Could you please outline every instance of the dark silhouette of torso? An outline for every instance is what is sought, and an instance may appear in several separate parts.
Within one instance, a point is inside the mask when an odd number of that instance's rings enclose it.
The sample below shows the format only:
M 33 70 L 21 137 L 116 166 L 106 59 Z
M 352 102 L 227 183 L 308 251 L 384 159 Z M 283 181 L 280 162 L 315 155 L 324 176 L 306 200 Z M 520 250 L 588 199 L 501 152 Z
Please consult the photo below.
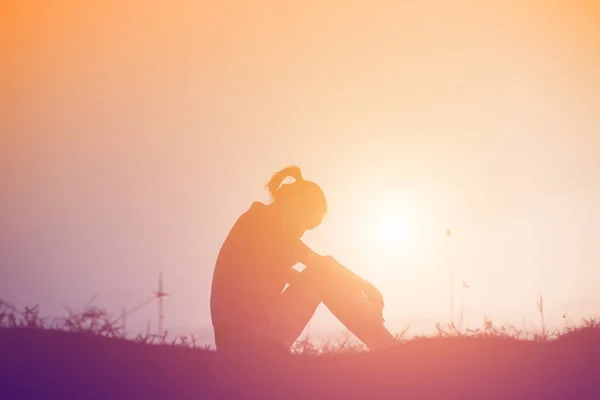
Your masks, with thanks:
M 292 267 L 298 263 L 297 243 L 300 239 L 285 235 L 280 219 L 263 204 L 256 201 L 236 222 L 223 244 L 217 259 L 211 288 L 211 314 L 213 326 L 220 325 L 243 327 L 264 322 L 269 305 L 274 303 L 285 287 L 287 275 Z

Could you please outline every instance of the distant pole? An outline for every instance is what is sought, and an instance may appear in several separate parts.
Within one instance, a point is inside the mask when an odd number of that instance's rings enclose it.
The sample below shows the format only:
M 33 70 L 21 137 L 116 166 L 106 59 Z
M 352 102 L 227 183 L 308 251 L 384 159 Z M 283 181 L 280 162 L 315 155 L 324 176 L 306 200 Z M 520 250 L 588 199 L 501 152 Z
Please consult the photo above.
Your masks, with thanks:
M 453 326 L 454 324 L 454 293 L 453 274 L 451 265 L 450 260 L 450 247 L 448 243 L 447 248 L 447 262 L 449 270 L 450 270 L 449 275 L 449 286 L 450 308 L 450 321 Z M 448 239 L 450 238 L 452 231 L 449 227 L 446 231 L 446 235 Z
M 450 319 L 453 326 L 454 324 L 454 291 L 453 276 L 452 272 L 450 272 L 449 281 L 450 289 L 449 287 L 450 297 Z
M 125 330 L 126 318 L 128 315 L 144 307 L 152 302 L 156 300 L 158 301 L 158 334 L 163 336 L 163 324 L 164 320 L 163 301 L 163 297 L 170 296 L 168 293 L 164 292 L 163 285 L 163 272 L 161 271 L 159 275 L 158 290 L 153 292 L 153 296 L 140 304 L 128 310 L 122 307 L 122 314 L 123 326 Z M 149 325 L 148 327 L 148 334 L 149 332 Z
M 467 282 L 463 279 L 462 283 L 462 287 L 461 294 L 462 294 L 461 299 L 461 307 L 460 316 L 458 324 L 459 324 L 459 329 L 461 328 L 464 321 L 465 303 L 466 294 L 466 290 L 471 287 L 466 283 Z
M 159 275 L 158 290 L 155 295 L 158 300 L 158 318 L 159 316 L 158 323 L 158 333 L 161 337 L 163 334 L 163 323 L 164 319 L 163 304 L 163 297 L 170 296 L 163 291 L 163 272 L 161 271 Z
M 163 278 L 162 271 L 159 276 L 159 287 L 157 295 L 158 295 L 159 319 L 159 335 L 162 335 L 163 331 L 163 323 L 164 319 L 163 306 L 162 292 L 163 286 Z

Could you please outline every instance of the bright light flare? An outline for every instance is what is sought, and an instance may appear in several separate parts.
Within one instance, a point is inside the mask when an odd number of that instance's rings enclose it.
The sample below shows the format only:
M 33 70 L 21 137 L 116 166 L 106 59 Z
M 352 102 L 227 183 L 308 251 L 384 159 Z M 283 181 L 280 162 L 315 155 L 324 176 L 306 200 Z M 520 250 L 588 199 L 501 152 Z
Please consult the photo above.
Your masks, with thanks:
M 413 228 L 409 217 L 398 210 L 390 207 L 377 210 L 369 222 L 370 226 L 367 233 L 373 246 L 379 250 L 392 251 L 396 250 L 407 245 L 410 241 Z

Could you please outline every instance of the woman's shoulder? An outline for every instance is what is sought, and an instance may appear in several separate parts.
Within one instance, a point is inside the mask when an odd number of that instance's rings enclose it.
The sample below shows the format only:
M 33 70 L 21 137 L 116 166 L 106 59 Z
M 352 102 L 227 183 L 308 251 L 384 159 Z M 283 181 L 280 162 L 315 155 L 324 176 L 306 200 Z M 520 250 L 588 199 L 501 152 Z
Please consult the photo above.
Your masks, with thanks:
M 267 218 L 266 212 L 267 206 L 263 203 L 256 201 L 251 204 L 251 205 L 240 217 L 240 219 L 249 220 L 261 220 Z
M 233 228 L 236 230 L 240 230 L 245 231 L 250 230 L 252 231 L 259 227 L 264 226 L 266 221 L 268 218 L 266 211 L 267 206 L 260 202 L 253 202 L 249 208 L 241 215 L 240 215 Z
M 254 201 L 246 212 L 253 212 L 251 211 L 258 212 L 265 211 L 267 206 L 267 205 L 263 203 L 258 201 Z

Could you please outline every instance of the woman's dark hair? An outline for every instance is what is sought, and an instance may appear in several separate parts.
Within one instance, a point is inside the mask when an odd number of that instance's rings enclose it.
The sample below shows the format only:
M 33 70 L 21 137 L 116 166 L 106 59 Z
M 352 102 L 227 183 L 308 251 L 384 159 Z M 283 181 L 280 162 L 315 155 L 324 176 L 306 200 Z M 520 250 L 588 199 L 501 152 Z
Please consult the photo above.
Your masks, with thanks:
M 266 187 L 274 203 L 285 203 L 291 206 L 294 210 L 304 214 L 307 219 L 307 229 L 312 229 L 319 225 L 327 212 L 327 204 L 325 196 L 320 186 L 313 182 L 304 180 L 299 166 L 291 165 L 275 173 L 271 178 L 265 187 Z M 284 180 L 291 177 L 295 181 L 291 183 L 283 184 Z

